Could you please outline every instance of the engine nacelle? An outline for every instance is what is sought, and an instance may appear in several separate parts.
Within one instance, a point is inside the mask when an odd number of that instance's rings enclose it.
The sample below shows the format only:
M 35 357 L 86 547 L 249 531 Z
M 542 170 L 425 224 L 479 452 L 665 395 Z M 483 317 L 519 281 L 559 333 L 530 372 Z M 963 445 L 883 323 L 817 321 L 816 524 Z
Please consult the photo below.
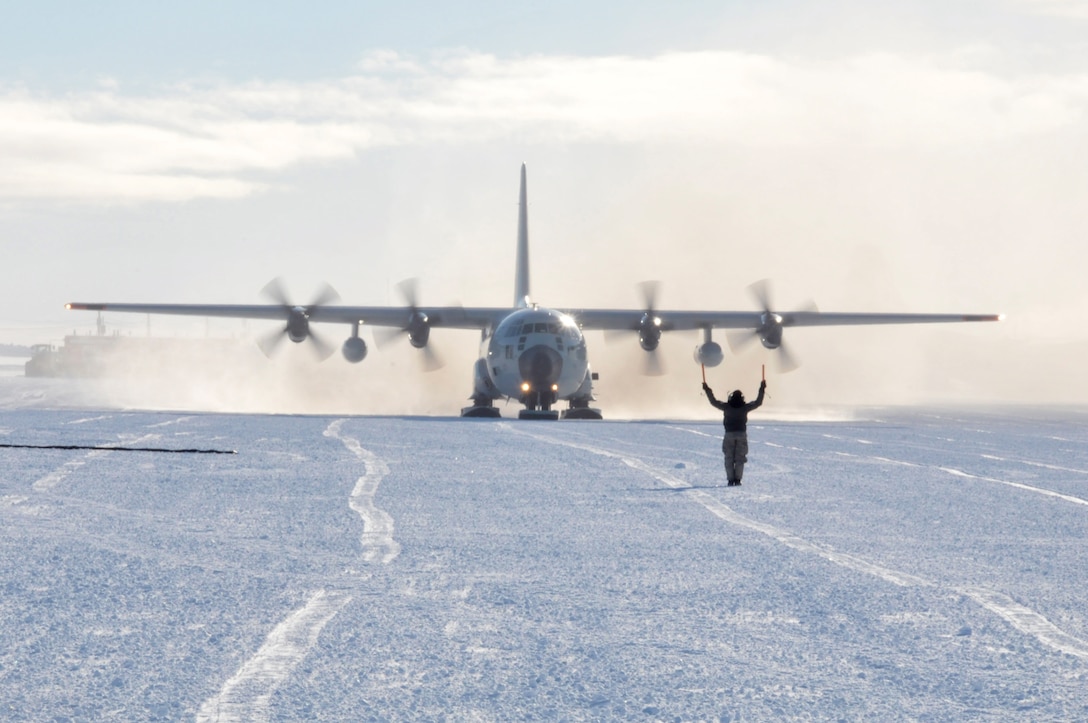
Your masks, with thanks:
M 717 342 L 709 341 L 695 347 L 694 354 L 694 358 L 696 363 L 709 367 L 715 367 L 721 364 L 724 358 L 722 347 Z
M 417 311 L 412 314 L 406 329 L 411 345 L 416 348 L 421 349 L 425 347 L 429 340 L 430 327 L 428 318 L 426 314 Z
M 648 314 L 644 314 L 639 323 L 638 329 L 639 335 L 639 342 L 642 348 L 647 352 L 656 350 L 659 344 L 661 336 L 661 319 Z
M 296 307 L 290 310 L 285 330 L 288 337 L 293 343 L 300 343 L 306 339 L 309 334 L 309 321 L 305 310 L 300 307 Z
M 768 349 L 776 349 L 781 346 L 783 330 L 782 321 L 782 317 L 776 314 L 766 312 L 763 316 L 763 324 L 759 331 L 760 339 L 763 346 Z
M 367 346 L 364 340 L 357 336 L 352 336 L 345 341 L 342 347 L 342 353 L 344 358 L 351 363 L 359 363 L 367 356 Z

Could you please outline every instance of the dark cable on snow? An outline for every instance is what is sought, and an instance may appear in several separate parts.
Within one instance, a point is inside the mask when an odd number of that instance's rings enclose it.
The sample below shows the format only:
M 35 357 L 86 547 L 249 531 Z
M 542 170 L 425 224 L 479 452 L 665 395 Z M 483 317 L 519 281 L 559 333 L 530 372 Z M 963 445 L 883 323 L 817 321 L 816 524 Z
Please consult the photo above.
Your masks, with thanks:
M 19 444 L 0 444 L 0 448 L 33 449 L 76 450 L 91 450 L 114 451 L 173 453 L 202 454 L 237 454 L 237 450 L 198 449 L 194 448 L 186 449 L 143 447 L 71 445 L 41 445 Z

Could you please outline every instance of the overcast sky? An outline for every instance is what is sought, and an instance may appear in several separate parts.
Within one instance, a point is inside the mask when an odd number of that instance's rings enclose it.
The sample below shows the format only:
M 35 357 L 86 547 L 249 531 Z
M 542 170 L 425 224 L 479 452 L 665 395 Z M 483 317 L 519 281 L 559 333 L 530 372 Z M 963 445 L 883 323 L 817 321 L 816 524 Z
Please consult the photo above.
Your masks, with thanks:
M 966 328 L 799 330 L 787 337 L 804 365 L 780 386 L 799 402 L 842 397 L 885 400 L 1088 401 L 1082 366 L 1088 359 L 1088 119 L 1088 0 L 1010 0 L 946 2 L 500 2 L 264 2 L 65 2 L 5 3 L 0 36 L 0 342 L 58 341 L 73 330 L 93 327 L 93 315 L 61 311 L 65 301 L 254 302 L 266 281 L 281 275 L 301 302 L 326 280 L 351 304 L 397 303 L 396 282 L 418 276 L 424 303 L 507 304 L 512 298 L 518 167 L 528 162 L 534 297 L 557 307 L 637 305 L 636 282 L 659 278 L 661 307 L 751 309 L 748 283 L 771 277 L 781 308 L 816 302 L 823 310 L 1007 313 L 1005 324 Z M 686 382 L 691 382 L 690 338 L 665 338 Z M 718 370 L 723 376 L 750 374 L 767 357 L 758 349 Z M 476 340 L 468 337 L 449 361 L 466 380 Z M 142 329 L 146 320 L 111 317 L 118 329 Z M 613 347 L 597 366 L 624 366 Z M 387 370 L 368 357 L 370 375 Z

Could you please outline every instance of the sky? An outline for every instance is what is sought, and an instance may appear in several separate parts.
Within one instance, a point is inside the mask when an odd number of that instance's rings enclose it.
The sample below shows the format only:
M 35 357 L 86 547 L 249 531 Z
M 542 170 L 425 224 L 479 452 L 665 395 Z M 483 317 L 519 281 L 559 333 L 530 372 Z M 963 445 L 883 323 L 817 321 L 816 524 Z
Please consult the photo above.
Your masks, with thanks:
M 300 302 L 327 281 L 351 304 L 399 303 L 397 282 L 418 277 L 424 304 L 504 305 L 512 298 L 518 168 L 528 165 L 534 299 L 548 306 L 638 306 L 637 282 L 658 279 L 662 308 L 751 309 L 750 283 L 771 278 L 782 310 L 815 302 L 821 310 L 1004 313 L 1006 322 L 972 327 L 798 330 L 786 338 L 803 367 L 772 381 L 782 403 L 1086 402 L 1088 286 L 1082 281 L 1088 221 L 1088 1 L 825 3 L 777 1 L 758 3 L 375 3 L 197 2 L 181 4 L 44 2 L 6 6 L 0 45 L 0 343 L 60 342 L 67 333 L 91 331 L 94 315 L 62 311 L 67 301 L 254 303 L 268 280 L 281 276 Z M 601 386 L 612 398 L 697 396 L 699 376 L 689 359 L 694 338 L 666 338 L 667 379 L 630 378 L 639 363 L 637 343 L 590 346 L 596 369 L 631 386 Z M 475 335 L 436 332 L 450 363 L 424 386 L 444 406 L 467 395 Z M 771 355 L 757 346 L 712 371 L 714 384 L 754 386 Z M 405 376 L 404 362 L 393 352 L 330 373 Z M 205 333 L 204 323 L 154 320 L 162 333 Z M 107 317 L 110 329 L 142 334 L 144 318 Z

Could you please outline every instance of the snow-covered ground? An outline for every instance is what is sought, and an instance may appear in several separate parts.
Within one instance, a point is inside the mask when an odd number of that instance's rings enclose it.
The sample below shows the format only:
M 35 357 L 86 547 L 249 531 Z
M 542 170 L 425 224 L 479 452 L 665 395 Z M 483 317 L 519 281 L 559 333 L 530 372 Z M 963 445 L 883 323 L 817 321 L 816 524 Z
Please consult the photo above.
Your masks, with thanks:
M 698 421 L 574 422 L 465 421 L 453 418 L 231 415 L 62 408 L 9 389 L 0 406 L 0 514 L 0 720 L 663 720 L 1088 720 L 1088 414 L 1083 410 L 870 411 L 850 421 L 774 421 L 772 406 L 753 414 L 750 465 L 741 488 L 725 488 L 715 412 Z M 236 450 L 232 455 L 28 448 L 12 445 L 68 445 Z

